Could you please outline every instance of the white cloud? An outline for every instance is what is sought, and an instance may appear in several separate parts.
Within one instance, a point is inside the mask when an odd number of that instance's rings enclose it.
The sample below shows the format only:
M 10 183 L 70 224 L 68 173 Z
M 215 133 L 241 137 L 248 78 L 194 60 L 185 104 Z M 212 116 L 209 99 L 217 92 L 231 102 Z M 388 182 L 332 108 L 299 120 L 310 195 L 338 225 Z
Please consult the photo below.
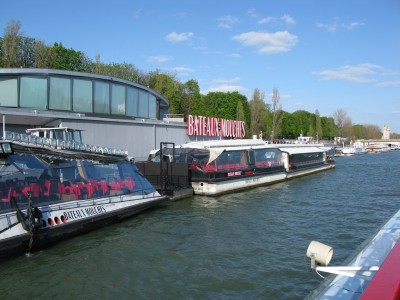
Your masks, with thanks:
M 284 52 L 288 52 L 294 47 L 298 40 L 297 36 L 289 33 L 288 31 L 282 31 L 280 32 L 271 33 L 257 32 L 249 32 L 234 36 L 233 39 L 247 46 L 254 46 L 258 48 L 258 53 L 263 54 L 271 54 Z
M 201 92 L 202 94 L 206 94 L 210 92 L 234 92 L 236 91 L 240 93 L 245 93 L 249 90 L 247 88 L 237 85 L 231 85 L 224 84 L 217 86 L 213 86 L 209 88 L 206 90 L 202 90 Z
M 273 23 L 280 21 L 284 22 L 287 25 L 295 25 L 296 23 L 294 19 L 289 15 L 288 14 L 284 14 L 283 16 L 279 18 L 270 16 L 260 19 L 258 22 L 259 25 Z
M 256 9 L 252 8 L 248 9 L 248 10 L 246 14 L 247 15 L 253 18 L 257 18 L 258 16 L 256 12 Z
M 363 26 L 366 24 L 362 22 L 353 22 L 348 24 L 341 22 L 340 22 L 339 18 L 335 18 L 331 23 L 318 23 L 316 24 L 317 28 L 320 28 L 325 30 L 329 32 L 335 32 L 340 29 L 348 30 L 352 30 L 358 27 Z
M 186 41 L 190 39 L 193 35 L 193 33 L 191 32 L 186 32 L 180 33 L 172 32 L 166 36 L 166 40 L 170 42 L 175 43 Z
M 235 17 L 228 15 L 226 16 L 220 17 L 218 20 L 219 23 L 218 24 L 219 27 L 228 29 L 232 27 L 232 26 L 238 22 L 239 22 L 239 19 Z
M 138 9 L 133 12 L 133 17 L 136 19 L 140 18 L 142 11 L 142 9 Z
M 396 86 L 400 86 L 400 80 L 396 80 L 398 81 L 384 81 L 376 84 L 376 86 L 383 87 Z
M 374 78 L 373 79 L 373 75 L 379 75 L 384 71 L 383 67 L 377 65 L 365 63 L 366 64 L 362 64 L 351 66 L 342 66 L 335 70 L 324 70 L 317 73 L 322 77 L 322 80 L 338 80 L 336 79 L 351 81 L 361 83 L 375 82 L 378 80 Z
M 240 54 L 236 53 L 231 53 L 233 54 L 229 54 L 228 56 L 234 58 L 241 58 L 242 56 Z
M 194 70 L 190 68 L 182 66 L 180 67 L 175 67 L 171 69 L 174 71 L 179 72 L 183 72 L 187 73 L 188 72 L 193 72 Z
M 156 62 L 161 63 L 172 60 L 172 57 L 163 55 L 157 55 L 155 56 L 148 56 L 146 60 L 148 62 Z
M 288 25 L 295 25 L 296 23 L 295 21 L 290 15 L 284 14 L 280 19 L 286 23 Z
M 222 78 L 218 78 L 211 81 L 213 83 L 218 83 L 225 84 L 238 82 L 240 81 L 240 77 L 236 76 L 238 77 L 235 77 L 230 79 Z
M 277 18 L 273 17 L 265 17 L 267 18 L 263 18 L 258 21 L 258 24 L 263 25 L 261 24 L 266 24 L 276 22 L 277 20 Z

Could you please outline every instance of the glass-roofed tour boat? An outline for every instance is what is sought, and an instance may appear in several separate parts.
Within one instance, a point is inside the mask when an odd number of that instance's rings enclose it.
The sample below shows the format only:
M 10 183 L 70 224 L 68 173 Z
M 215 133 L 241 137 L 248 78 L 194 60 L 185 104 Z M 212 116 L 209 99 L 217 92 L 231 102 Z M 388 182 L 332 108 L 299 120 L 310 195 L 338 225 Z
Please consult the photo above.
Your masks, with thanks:
M 333 149 L 325 147 L 321 144 L 270 144 L 260 139 L 235 139 L 231 140 L 216 140 L 186 143 L 174 148 L 168 148 L 151 151 L 149 161 L 160 161 L 160 154 L 163 160 L 188 163 L 191 183 L 195 194 L 202 195 L 216 195 L 273 183 L 330 169 L 335 167 L 334 154 Z
M 6 132 L 4 138 L 0 142 L 0 259 L 35 250 L 52 243 L 60 241 L 66 237 L 79 234 L 120 220 L 152 207 L 168 199 L 158 193 L 127 157 L 127 153 L 122 150 L 91 146 L 70 140 L 52 139 L 45 137 L 42 130 L 41 135 Z M 69 131 L 62 129 L 56 129 L 57 133 Z

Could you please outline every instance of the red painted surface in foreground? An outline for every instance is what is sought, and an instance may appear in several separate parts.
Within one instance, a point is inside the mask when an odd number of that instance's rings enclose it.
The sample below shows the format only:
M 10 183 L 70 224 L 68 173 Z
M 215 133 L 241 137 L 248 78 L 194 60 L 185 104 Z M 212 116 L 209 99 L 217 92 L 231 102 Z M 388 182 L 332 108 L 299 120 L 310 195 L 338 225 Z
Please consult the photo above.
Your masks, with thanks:
M 400 299 L 400 240 L 398 240 L 396 244 L 383 263 L 379 270 L 370 283 L 365 291 L 362 295 L 360 299 L 363 300 L 374 300 L 379 299 L 383 300 L 390 299 Z

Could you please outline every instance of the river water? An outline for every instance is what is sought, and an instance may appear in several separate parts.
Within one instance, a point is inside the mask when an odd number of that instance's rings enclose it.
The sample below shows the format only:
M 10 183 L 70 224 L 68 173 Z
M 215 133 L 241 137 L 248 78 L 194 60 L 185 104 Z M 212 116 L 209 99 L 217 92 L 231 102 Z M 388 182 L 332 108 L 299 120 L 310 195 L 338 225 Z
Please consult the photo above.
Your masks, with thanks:
M 74 238 L 66 240 L 45 250 L 4 262 L 0 266 L 0 294 L 2 299 L 79 299 L 303 299 L 309 292 L 318 287 L 322 279 L 309 270 L 309 261 L 305 259 L 305 252 L 311 240 L 317 240 L 330 245 L 335 249 L 331 265 L 340 265 L 364 240 L 368 238 L 400 208 L 400 151 L 338 158 L 336 169 L 269 186 L 217 197 L 194 197 L 190 199 L 166 203 L 123 222 Z

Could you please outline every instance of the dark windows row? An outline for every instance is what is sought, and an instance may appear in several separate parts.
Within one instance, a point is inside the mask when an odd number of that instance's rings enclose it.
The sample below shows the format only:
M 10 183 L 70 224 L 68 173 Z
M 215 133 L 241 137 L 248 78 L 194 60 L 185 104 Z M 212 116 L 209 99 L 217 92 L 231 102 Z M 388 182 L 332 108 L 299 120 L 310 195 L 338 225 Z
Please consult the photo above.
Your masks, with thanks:
M 63 77 L 49 76 L 22 76 L 14 77 L 0 78 L 0 106 L 43 109 L 66 111 L 71 111 L 83 113 L 92 113 L 122 115 L 144 118 L 157 119 L 158 110 L 156 97 L 146 91 L 121 84 L 111 83 L 105 81 Z

